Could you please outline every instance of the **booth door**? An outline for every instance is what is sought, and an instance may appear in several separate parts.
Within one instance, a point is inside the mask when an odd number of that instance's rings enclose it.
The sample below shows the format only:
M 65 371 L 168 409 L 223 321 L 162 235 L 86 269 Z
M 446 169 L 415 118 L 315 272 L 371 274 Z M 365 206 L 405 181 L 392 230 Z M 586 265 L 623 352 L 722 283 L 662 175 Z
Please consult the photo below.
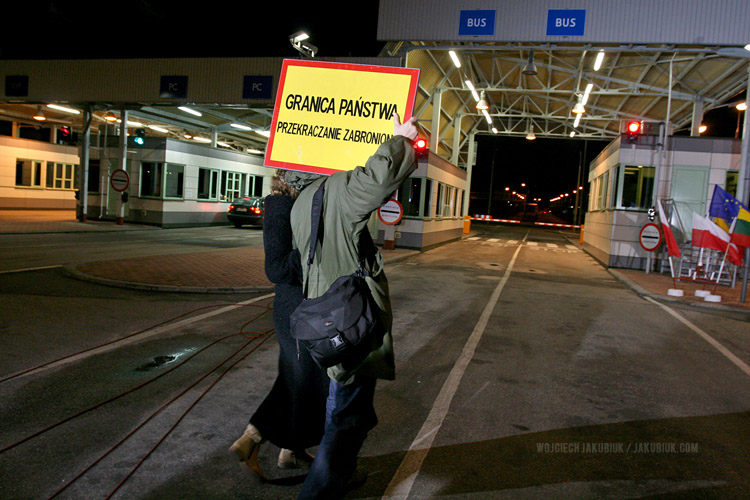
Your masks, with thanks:
M 707 198 L 709 178 L 709 167 L 695 166 L 673 166 L 671 198 L 672 196 L 682 224 L 686 233 L 687 238 L 690 238 L 692 230 L 692 215 L 694 212 L 702 216 L 707 215 Z

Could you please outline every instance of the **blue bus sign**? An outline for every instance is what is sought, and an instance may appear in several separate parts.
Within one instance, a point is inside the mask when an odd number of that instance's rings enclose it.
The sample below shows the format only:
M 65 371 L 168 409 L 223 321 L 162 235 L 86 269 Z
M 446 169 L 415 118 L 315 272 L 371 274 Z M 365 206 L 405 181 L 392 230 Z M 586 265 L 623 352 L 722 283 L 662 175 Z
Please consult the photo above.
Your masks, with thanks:
M 459 36 L 481 36 L 494 35 L 495 29 L 495 10 L 461 10 L 459 24 Z
M 547 29 L 546 36 L 584 36 L 585 21 L 586 15 L 586 10 L 580 9 L 548 9 Z

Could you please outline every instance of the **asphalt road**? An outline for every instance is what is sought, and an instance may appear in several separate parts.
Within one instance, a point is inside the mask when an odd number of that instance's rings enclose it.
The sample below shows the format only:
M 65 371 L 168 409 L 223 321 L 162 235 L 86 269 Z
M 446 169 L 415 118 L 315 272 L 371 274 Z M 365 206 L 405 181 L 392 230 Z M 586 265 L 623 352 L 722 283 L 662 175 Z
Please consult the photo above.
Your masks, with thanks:
M 750 499 L 750 376 L 740 366 L 750 363 L 749 324 L 706 312 L 668 308 L 638 297 L 556 230 L 498 226 L 387 267 L 395 316 L 394 328 L 398 378 L 378 385 L 376 404 L 380 422 L 363 447 L 359 466 L 370 474 L 366 485 L 346 498 L 551 499 Z M 46 499 L 70 483 L 56 498 L 108 498 L 143 499 L 294 499 L 301 472 L 275 469 L 276 448 L 264 445 L 260 458 L 273 482 L 258 486 L 225 453 L 272 384 L 276 369 L 275 339 L 264 334 L 271 328 L 269 296 L 172 294 L 118 289 L 67 279 L 57 268 L 0 275 L 0 497 Z M 82 352 L 73 360 L 52 368 L 38 367 L 58 357 L 133 335 L 113 348 Z M 40 247 L 35 263 L 64 260 L 57 245 L 46 258 Z M 7 376 L 35 366 L 39 369 L 7 380 Z
M 236 228 L 228 226 L 218 226 L 198 228 L 171 229 L 167 230 L 145 226 L 140 230 L 112 232 L 40 233 L 18 234 L 0 234 L 0 271 L 27 269 L 33 269 L 38 267 L 124 258 L 177 253 L 197 252 L 206 250 L 252 246 L 262 246 L 262 227 L 248 227 Z

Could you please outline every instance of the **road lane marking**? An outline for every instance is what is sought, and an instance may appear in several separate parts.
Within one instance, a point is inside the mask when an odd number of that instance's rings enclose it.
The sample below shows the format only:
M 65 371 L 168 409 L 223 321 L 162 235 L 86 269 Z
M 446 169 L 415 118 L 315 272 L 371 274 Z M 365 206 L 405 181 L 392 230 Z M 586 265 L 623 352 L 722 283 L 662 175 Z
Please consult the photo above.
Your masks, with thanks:
M 498 283 L 465 345 L 443 385 L 425 422 L 412 443 L 384 493 L 382 499 L 406 500 L 411 492 L 414 482 L 429 451 L 446 417 L 453 399 L 465 372 L 473 356 L 491 315 L 496 306 L 503 289 L 508 280 L 517 257 L 529 233 L 529 231 L 517 247 L 503 276 Z
M 711 345 L 734 364 L 747 375 L 750 376 L 750 366 L 744 362 L 711 336 L 700 328 L 669 307 L 649 297 L 643 297 L 647 300 L 663 309 L 668 313 L 686 326 Z
M 41 270 L 59 268 L 63 266 L 61 265 L 48 265 L 50 266 L 45 266 L 29 268 L 19 269 L 12 270 L 0 271 L 0 274 L 18 273 L 21 272 L 34 271 Z
M 141 341 L 156 335 L 192 324 L 217 315 L 232 311 L 239 308 L 274 296 L 275 294 L 271 293 L 208 312 L 173 323 L 156 327 L 142 332 L 136 335 L 113 341 L 109 343 L 65 357 L 51 363 L 43 365 L 35 369 L 23 372 L 23 371 L 3 377 L 3 380 L 35 374 L 67 364 L 85 359 L 92 356 Z

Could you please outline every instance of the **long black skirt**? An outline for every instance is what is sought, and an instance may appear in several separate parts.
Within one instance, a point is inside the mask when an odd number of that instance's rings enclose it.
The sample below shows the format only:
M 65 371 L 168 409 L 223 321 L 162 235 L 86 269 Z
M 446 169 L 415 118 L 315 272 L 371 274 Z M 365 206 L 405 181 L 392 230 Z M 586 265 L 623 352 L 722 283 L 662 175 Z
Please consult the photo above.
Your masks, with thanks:
M 299 450 L 318 445 L 323 435 L 325 418 L 325 407 L 329 384 L 329 378 L 324 370 L 315 363 L 303 344 L 299 344 L 299 357 L 297 342 L 290 335 L 290 314 L 303 299 L 301 286 L 276 284 L 273 315 L 275 332 L 279 345 L 278 375 L 270 392 L 250 419 L 250 423 L 258 429 L 263 437 L 278 447 L 294 450 Z

